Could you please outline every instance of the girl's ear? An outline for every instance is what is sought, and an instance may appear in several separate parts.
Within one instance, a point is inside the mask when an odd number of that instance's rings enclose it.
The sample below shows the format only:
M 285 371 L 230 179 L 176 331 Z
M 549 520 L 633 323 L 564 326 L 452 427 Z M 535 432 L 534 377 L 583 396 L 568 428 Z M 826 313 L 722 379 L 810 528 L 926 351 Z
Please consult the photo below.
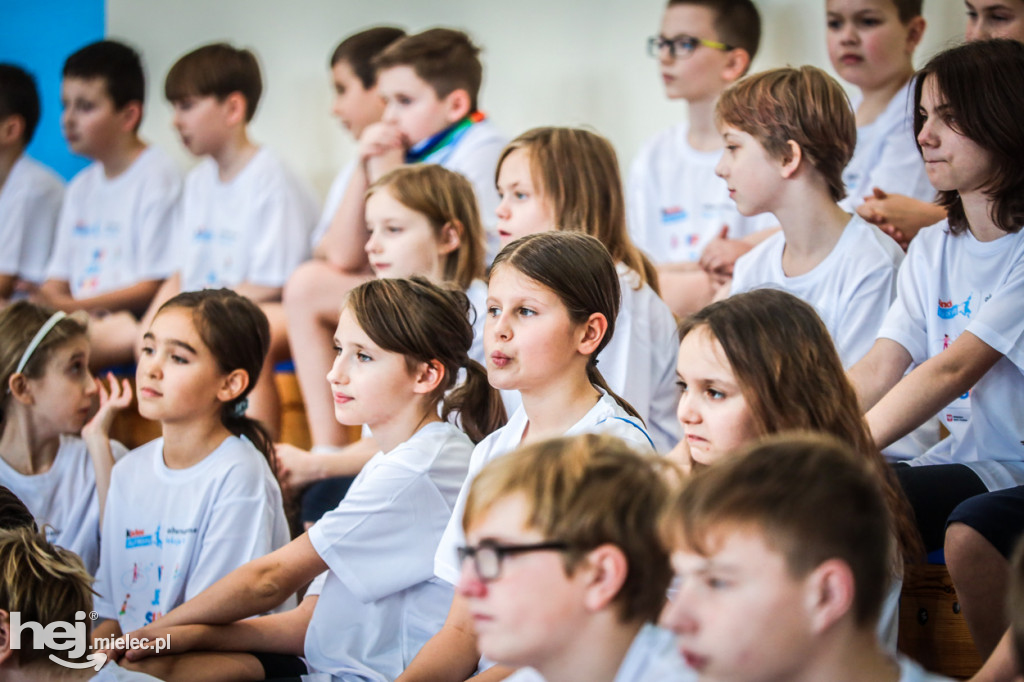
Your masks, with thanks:
M 628 561 L 620 548 L 612 544 L 604 544 L 589 552 L 584 563 L 577 567 L 577 572 L 582 572 L 586 583 L 584 598 L 584 605 L 590 612 L 597 612 L 606 608 L 615 600 L 625 582 L 629 572 Z
M 465 89 L 458 88 L 450 93 L 443 99 L 446 109 L 446 117 L 449 123 L 455 123 L 471 113 L 471 99 L 468 93 Z
M 587 321 L 585 321 L 581 327 L 581 337 L 578 346 L 578 351 L 584 355 L 592 355 L 596 350 L 604 336 L 608 327 L 608 323 L 606 318 L 602 313 L 596 312 L 591 314 Z
M 780 171 L 782 177 L 787 179 L 792 177 L 795 172 L 799 169 L 802 159 L 802 149 L 796 141 L 792 140 L 787 140 L 788 151 L 787 158 L 783 159 Z
M 225 375 L 220 388 L 217 393 L 218 400 L 225 403 L 235 399 L 245 391 L 249 384 L 249 376 L 247 371 L 239 368 L 232 371 Z
M 438 239 L 439 253 L 442 255 L 446 255 L 458 249 L 461 244 L 461 236 L 463 232 L 463 227 L 459 221 L 453 220 L 446 223 L 441 229 Z
M 419 366 L 415 377 L 416 381 L 414 388 L 414 393 L 421 394 L 428 394 L 434 392 L 444 379 L 446 371 L 444 366 L 438 359 L 433 359 L 429 362 L 421 363 Z
M 13 397 L 19 402 L 27 406 L 32 405 L 34 401 L 27 378 L 23 373 L 14 373 L 9 378 L 7 387 Z

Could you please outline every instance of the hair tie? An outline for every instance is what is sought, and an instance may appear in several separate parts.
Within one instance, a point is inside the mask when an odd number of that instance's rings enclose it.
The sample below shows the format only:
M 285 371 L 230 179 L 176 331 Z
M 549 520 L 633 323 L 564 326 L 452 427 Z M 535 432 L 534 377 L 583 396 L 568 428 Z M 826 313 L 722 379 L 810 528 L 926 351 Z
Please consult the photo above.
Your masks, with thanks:
M 24 369 L 34 352 L 42 341 L 46 336 L 60 320 L 66 317 L 66 313 L 62 311 L 57 311 L 51 315 L 47 321 L 43 324 L 33 337 L 23 353 L 19 361 L 15 370 L 15 374 L 21 373 Z
M 249 403 L 247 398 L 243 398 L 234 404 L 232 411 L 232 415 L 237 418 L 241 418 L 245 416 Z

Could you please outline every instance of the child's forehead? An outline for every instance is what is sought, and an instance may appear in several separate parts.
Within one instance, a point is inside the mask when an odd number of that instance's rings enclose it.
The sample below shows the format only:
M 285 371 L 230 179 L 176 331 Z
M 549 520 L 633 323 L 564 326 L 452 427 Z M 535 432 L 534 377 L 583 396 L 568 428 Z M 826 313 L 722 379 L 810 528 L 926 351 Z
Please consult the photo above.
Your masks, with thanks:
M 92 98 L 106 99 L 111 100 L 107 79 L 102 76 L 89 77 L 69 76 L 65 76 L 62 80 L 62 91 L 66 94 L 73 94 L 77 96 L 84 96 Z
M 413 90 L 420 91 L 428 91 L 436 95 L 436 91 L 430 83 L 420 77 L 412 65 L 401 64 L 381 69 L 377 74 L 378 88 L 381 92 L 387 93 Z
M 467 538 L 480 539 L 484 538 L 513 540 L 517 541 L 543 539 L 540 532 L 529 524 L 530 504 L 525 494 L 519 491 L 501 495 L 488 505 L 478 516 L 467 530 Z
M 786 557 L 773 546 L 764 529 L 754 522 L 722 521 L 699 530 L 700 537 L 687 538 L 682 532 L 675 539 L 675 546 L 670 556 L 674 569 L 681 573 L 714 569 L 745 570 L 762 566 L 769 562 L 785 563 Z
M 718 17 L 716 11 L 712 8 L 701 4 L 691 3 L 672 4 L 667 7 L 662 19 L 661 28 L 664 36 L 670 38 L 682 35 L 688 35 L 708 39 L 718 39 L 715 23 Z
M 826 0 L 826 7 L 828 12 L 845 13 L 853 13 L 870 10 L 882 12 L 889 11 L 893 13 L 898 13 L 898 8 L 894 0 Z

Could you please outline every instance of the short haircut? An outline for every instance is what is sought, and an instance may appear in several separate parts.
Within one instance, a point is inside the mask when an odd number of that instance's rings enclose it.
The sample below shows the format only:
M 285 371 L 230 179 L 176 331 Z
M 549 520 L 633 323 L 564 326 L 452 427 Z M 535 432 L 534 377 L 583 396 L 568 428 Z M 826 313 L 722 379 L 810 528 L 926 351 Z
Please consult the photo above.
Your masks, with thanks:
M 912 19 L 922 15 L 923 0 L 891 0 L 897 9 L 899 19 L 904 25 Z
M 789 140 L 795 141 L 800 147 L 803 156 L 826 180 L 832 200 L 838 201 L 847 195 L 841 174 L 852 157 L 857 137 L 855 118 L 847 95 L 836 81 L 822 70 L 811 66 L 772 69 L 745 77 L 724 91 L 717 105 L 716 114 L 719 124 L 726 124 L 753 135 L 772 157 L 782 160 L 790 160 Z
M 761 33 L 761 17 L 752 0 L 669 0 L 668 7 L 679 5 L 688 5 L 705 7 L 714 14 L 714 27 L 718 40 L 733 48 L 740 48 L 746 51 L 752 62 L 759 48 Z
M 31 513 L 22 501 L 7 487 L 0 485 L 0 529 L 4 530 L 27 526 L 32 528 L 36 527 L 35 521 Z
M 570 576 L 588 552 L 609 543 L 619 548 L 628 560 L 628 575 L 615 601 L 622 621 L 655 620 L 664 604 L 671 575 L 667 552 L 660 546 L 658 520 L 670 497 L 670 488 L 666 474 L 670 467 L 666 460 L 638 454 L 620 439 L 607 435 L 586 434 L 575 437 L 552 439 L 525 447 L 490 462 L 471 483 L 462 525 L 468 530 L 501 499 L 521 493 L 527 500 L 527 524 L 549 539 L 565 542 L 570 548 L 565 554 L 565 571 Z
M 875 476 L 850 447 L 834 437 L 821 434 L 793 432 L 764 439 L 692 477 L 665 517 L 664 534 L 667 544 L 706 556 L 715 551 L 711 543 L 723 532 L 749 530 L 763 536 L 764 543 L 782 555 L 793 578 L 802 579 L 826 561 L 837 558 L 850 566 L 855 586 L 852 610 L 858 628 L 871 628 L 876 624 L 890 579 L 892 538 L 887 507 Z
M 196 49 L 179 58 L 169 71 L 165 80 L 164 92 L 166 100 L 173 102 L 190 97 L 212 96 L 222 101 L 234 92 L 242 94 L 246 101 L 246 122 L 251 121 L 254 115 L 262 93 L 262 80 L 259 65 L 255 56 L 250 50 L 236 48 L 226 43 L 213 43 Z
M 392 27 L 375 27 L 354 34 L 343 40 L 335 49 L 330 60 L 330 66 L 335 66 L 339 61 L 347 62 L 366 90 L 376 85 L 376 71 L 372 62 L 383 50 L 396 41 L 406 36 L 405 30 Z
M 1024 664 L 1024 542 L 1018 542 L 1011 559 L 1011 565 L 1007 607 L 1014 652 L 1018 671 Z
M 1024 46 L 1014 39 L 976 40 L 948 50 L 934 56 L 916 76 L 914 130 L 919 136 L 925 121 L 921 107 L 922 90 L 926 81 L 933 78 L 956 131 L 981 147 L 991 160 L 991 177 L 986 180 L 984 191 L 992 201 L 989 211 L 991 218 L 1001 230 L 1010 234 L 1019 231 L 1024 219 L 1024 166 L 1020 163 L 1024 155 L 1024 131 L 1019 124 L 1020 112 L 1024 110 L 1024 93 L 1020 86 L 1024 79 Z M 954 234 L 963 234 L 969 227 L 958 190 L 952 189 L 938 192 L 938 203 L 947 210 L 949 230 Z
M 30 527 L 0 530 L 0 610 L 19 613 L 23 624 L 30 621 L 45 626 L 57 622 L 71 623 L 85 621 L 87 630 L 89 621 L 85 616 L 92 608 L 92 580 L 79 557 L 71 551 L 56 547 L 47 542 L 43 534 Z M 34 631 L 26 626 L 22 631 L 18 659 L 20 666 L 46 661 L 51 654 L 63 659 L 84 660 L 88 647 L 78 659 L 71 658 L 69 651 L 52 649 L 45 646 L 37 650 Z M 75 619 L 80 612 L 83 617 Z
M 24 128 L 22 134 L 22 143 L 26 147 L 31 141 L 41 116 L 41 106 L 36 83 L 34 77 L 27 71 L 15 65 L 7 63 L 0 63 L 0 120 L 16 115 L 21 117 L 24 122 Z
M 130 103 L 136 101 L 142 104 L 145 100 L 145 79 L 140 56 L 134 49 L 120 42 L 109 40 L 103 40 L 86 46 L 69 56 L 65 62 L 62 74 L 64 78 L 94 79 L 98 78 L 103 80 L 108 94 L 116 109 L 120 110 Z
M 482 78 L 482 67 L 479 57 L 480 50 L 463 31 L 443 28 L 436 28 L 402 38 L 385 49 L 374 61 L 377 71 L 398 66 L 410 66 L 421 80 L 429 84 L 439 98 L 444 98 L 456 90 L 461 89 L 466 91 L 471 101 L 471 111 L 478 110 L 478 99 Z

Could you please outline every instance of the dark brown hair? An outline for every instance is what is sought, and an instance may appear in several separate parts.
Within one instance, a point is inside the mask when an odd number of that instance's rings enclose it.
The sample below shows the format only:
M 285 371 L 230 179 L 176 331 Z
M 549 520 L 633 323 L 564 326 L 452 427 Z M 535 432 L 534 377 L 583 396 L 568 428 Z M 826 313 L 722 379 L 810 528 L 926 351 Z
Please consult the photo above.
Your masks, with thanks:
M 668 7 L 684 4 L 708 8 L 714 15 L 714 28 L 717 35 L 716 39 L 732 48 L 740 48 L 746 51 L 752 61 L 757 54 L 761 35 L 761 17 L 752 0 L 669 0 Z
M 222 101 L 234 92 L 242 93 L 246 103 L 246 121 L 252 121 L 262 92 L 262 81 L 259 65 L 254 54 L 249 50 L 236 48 L 226 43 L 214 43 L 197 48 L 178 59 L 167 74 L 164 90 L 166 100 L 173 102 L 192 96 L 212 96 Z
M 467 356 L 474 337 L 470 317 L 471 304 L 463 292 L 433 284 L 421 276 L 408 279 L 380 279 L 370 280 L 350 291 L 341 309 L 351 310 L 359 325 L 372 341 L 386 351 L 404 355 L 410 372 L 420 363 L 439 362 L 444 366 L 444 377 L 430 398 L 434 404 L 442 402 L 442 418 L 447 420 L 450 414 L 458 413 L 462 427 L 473 442 L 478 442 L 506 422 L 505 410 L 499 394 L 488 382 L 486 372 L 481 365 Z M 466 369 L 466 376 L 461 385 L 455 386 L 460 369 Z
M 444 28 L 435 28 L 402 38 L 392 44 L 373 60 L 377 71 L 398 66 L 410 66 L 419 78 L 431 86 L 441 100 L 459 88 L 466 91 L 470 99 L 470 112 L 478 110 L 478 99 L 482 78 L 482 67 L 479 57 L 480 50 L 463 31 Z
M 1020 125 L 1020 116 L 1024 108 L 1024 45 L 1014 40 L 997 39 L 970 42 L 943 52 L 932 58 L 916 75 L 914 130 L 919 135 L 925 122 L 921 102 L 923 88 L 927 79 L 933 79 L 948 112 L 950 124 L 956 131 L 982 148 L 991 157 L 992 175 L 985 184 L 984 192 L 990 200 L 989 215 L 998 228 L 1008 233 L 1016 233 L 1024 222 L 1024 141 L 1024 133 Z M 970 228 L 957 189 L 939 191 L 938 203 L 947 210 L 950 233 L 961 234 Z
M 376 72 L 373 65 L 373 61 L 385 48 L 406 35 L 405 31 L 398 28 L 381 26 L 372 28 L 353 34 L 342 41 L 335 49 L 330 59 L 330 63 L 332 67 L 341 61 L 345 61 L 360 80 L 365 90 L 371 88 L 376 85 Z

